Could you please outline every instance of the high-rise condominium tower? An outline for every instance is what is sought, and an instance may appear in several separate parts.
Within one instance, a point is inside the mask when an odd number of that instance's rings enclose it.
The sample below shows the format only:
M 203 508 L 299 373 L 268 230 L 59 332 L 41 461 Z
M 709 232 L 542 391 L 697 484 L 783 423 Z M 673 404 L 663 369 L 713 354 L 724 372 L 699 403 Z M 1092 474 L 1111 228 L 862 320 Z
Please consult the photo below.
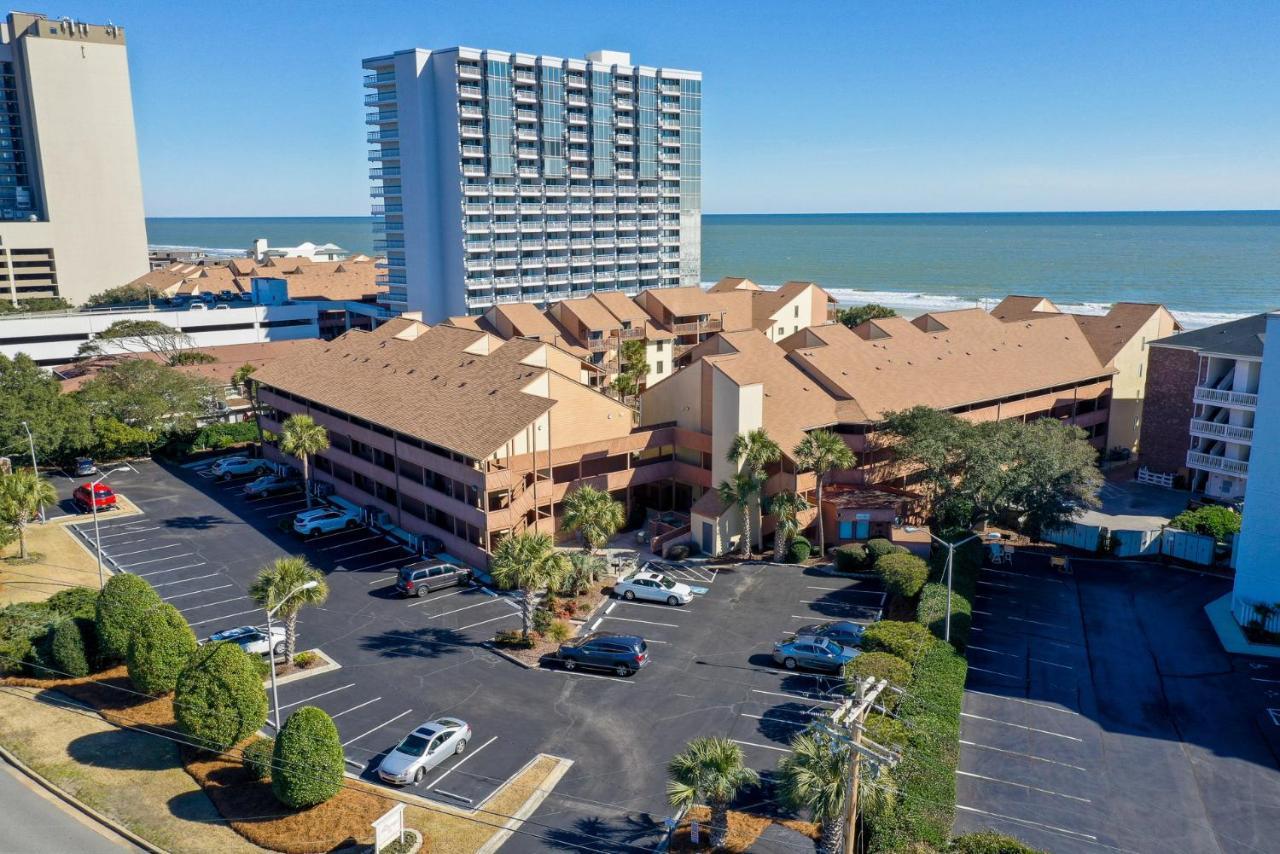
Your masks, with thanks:
M 10 302 L 58 295 L 76 304 L 92 293 L 128 282 L 148 271 L 147 244 L 124 29 L 14 12 L 0 26 L 0 298 Z
M 478 314 L 498 301 L 550 302 L 603 289 L 635 294 L 639 289 L 694 284 L 700 282 L 701 150 L 701 73 L 632 65 L 629 54 L 602 50 L 581 60 L 455 47 L 441 50 L 414 49 L 365 60 L 369 131 L 376 224 L 387 259 L 390 307 L 419 312 L 430 322 L 455 314 Z

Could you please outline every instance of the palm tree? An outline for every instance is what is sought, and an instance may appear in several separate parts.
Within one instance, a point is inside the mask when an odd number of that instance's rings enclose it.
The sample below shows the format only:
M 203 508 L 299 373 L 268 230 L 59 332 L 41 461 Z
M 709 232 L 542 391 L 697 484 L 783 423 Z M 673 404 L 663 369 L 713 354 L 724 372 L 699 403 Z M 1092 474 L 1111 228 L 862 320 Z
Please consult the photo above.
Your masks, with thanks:
M 491 557 L 489 571 L 495 582 L 502 587 L 518 589 L 521 593 L 522 633 L 527 640 L 530 636 L 534 609 L 538 598 L 545 590 L 555 588 L 563 578 L 570 573 L 572 566 L 566 554 L 556 550 L 550 534 L 527 532 L 506 537 L 495 548 Z
M 720 483 L 717 489 L 720 501 L 726 510 L 736 506 L 740 508 L 742 515 L 742 534 L 739 545 L 740 556 L 744 559 L 749 558 L 751 553 L 751 507 L 754 499 L 762 489 L 763 481 L 755 472 L 745 469 L 732 477 Z
M 25 536 L 27 526 L 36 519 L 43 505 L 55 505 L 58 500 L 56 490 L 49 481 L 31 469 L 20 469 L 0 478 L 0 521 L 16 530 L 19 542 L 19 558 L 24 560 L 28 557 Z
M 781 459 L 782 454 L 780 446 L 769 436 L 765 428 L 761 427 L 735 436 L 727 455 L 729 462 L 741 463 L 743 469 L 753 472 L 761 482 L 762 488 L 766 478 L 766 469 L 768 465 Z M 763 527 L 761 523 L 761 509 L 757 500 L 755 508 L 757 519 L 756 533 L 758 550 L 762 549 Z
M 796 809 L 808 809 L 819 826 L 821 833 L 818 848 L 820 854 L 835 854 L 839 851 L 844 831 L 843 811 L 849 787 L 848 764 L 850 757 L 848 747 L 823 734 L 811 731 L 796 735 L 791 744 L 791 753 L 783 759 L 779 766 L 779 787 L 783 800 Z
M 310 487 L 310 457 L 327 449 L 330 443 L 325 428 L 308 415 L 296 414 L 287 418 L 283 424 L 279 448 L 285 453 L 298 457 L 302 463 L 307 505 L 310 509 L 312 502 L 312 493 Z
M 667 790 L 670 803 L 677 807 L 687 807 L 701 800 L 705 800 L 710 811 L 710 841 L 712 849 L 724 847 L 728 833 L 728 807 L 742 788 L 759 783 L 759 774 L 745 765 L 743 751 L 739 745 L 725 738 L 717 737 L 704 737 L 690 741 L 682 752 L 673 757 L 668 764 L 669 780 Z
M 249 589 L 249 595 L 263 608 L 270 610 L 280 606 L 276 613 L 282 620 L 286 629 L 285 656 L 287 661 L 292 661 L 296 646 L 296 626 L 298 612 L 307 605 L 319 606 L 325 602 L 329 592 L 323 573 L 310 564 L 306 558 L 301 556 L 287 556 L 276 559 L 271 565 L 261 570 Z M 309 582 L 316 582 L 315 586 L 304 590 L 298 589 Z
M 773 497 L 770 502 L 770 512 L 776 517 L 775 536 L 775 562 L 781 562 L 785 559 L 790 542 L 800 530 L 797 515 L 811 507 L 804 497 L 794 492 L 784 491 Z
M 594 552 L 604 546 L 608 541 L 625 523 L 625 510 L 622 504 L 613 499 L 608 493 L 583 484 L 565 497 L 562 512 L 562 524 L 565 531 L 575 532 L 588 550 Z
M 828 430 L 822 429 L 810 432 L 797 445 L 793 452 L 801 471 L 814 471 L 816 478 L 816 491 L 817 505 L 819 509 L 817 526 L 819 543 L 819 554 L 825 557 L 825 532 L 822 520 L 822 486 L 825 475 L 832 470 L 853 468 L 856 463 L 856 459 L 852 451 L 840 436 Z

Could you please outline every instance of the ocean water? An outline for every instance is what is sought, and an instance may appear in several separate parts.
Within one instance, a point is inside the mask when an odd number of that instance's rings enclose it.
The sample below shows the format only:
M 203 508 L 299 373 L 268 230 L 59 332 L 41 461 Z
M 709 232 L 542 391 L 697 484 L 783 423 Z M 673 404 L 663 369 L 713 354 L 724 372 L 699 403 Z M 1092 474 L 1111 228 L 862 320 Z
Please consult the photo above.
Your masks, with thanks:
M 881 302 L 908 313 L 994 303 L 1011 292 L 1044 295 L 1069 310 L 1101 313 L 1115 300 L 1163 302 L 1189 327 L 1197 327 L 1280 306 L 1280 211 L 1244 212 L 740 215 L 703 215 L 703 279 L 710 282 L 727 275 L 746 276 L 766 286 L 794 279 L 817 281 L 846 303 Z M 336 243 L 352 251 L 373 252 L 372 220 L 362 217 L 317 218 L 153 218 L 146 221 L 151 245 L 195 247 L 242 252 L 255 237 L 266 237 L 272 245 L 293 245 L 306 240 Z

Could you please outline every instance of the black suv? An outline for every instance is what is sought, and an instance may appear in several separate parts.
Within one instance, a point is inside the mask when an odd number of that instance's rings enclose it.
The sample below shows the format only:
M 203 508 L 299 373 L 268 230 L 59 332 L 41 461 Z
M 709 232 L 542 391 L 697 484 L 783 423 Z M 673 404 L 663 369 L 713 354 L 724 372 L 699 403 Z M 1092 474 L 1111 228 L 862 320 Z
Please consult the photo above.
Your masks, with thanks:
M 593 632 L 562 644 L 559 649 L 559 657 L 565 669 L 572 670 L 579 666 L 612 671 L 619 676 L 630 676 L 648 664 L 647 645 L 643 638 L 632 635 L 623 635 L 605 632 Z
M 395 586 L 396 591 L 404 596 L 421 596 L 428 592 L 444 588 L 468 583 L 471 578 L 471 569 L 437 560 L 421 560 L 400 568 Z

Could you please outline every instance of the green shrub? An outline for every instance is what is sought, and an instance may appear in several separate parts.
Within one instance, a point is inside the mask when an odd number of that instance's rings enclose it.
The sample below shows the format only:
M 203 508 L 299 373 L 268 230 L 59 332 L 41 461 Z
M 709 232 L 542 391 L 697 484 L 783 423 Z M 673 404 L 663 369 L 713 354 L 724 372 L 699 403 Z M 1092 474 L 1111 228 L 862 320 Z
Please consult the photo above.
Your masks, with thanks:
M 880 558 L 886 555 L 894 553 L 898 547 L 894 546 L 888 539 L 882 538 L 872 538 L 866 544 L 866 552 L 868 557 L 868 561 L 873 564 Z
M 24 671 L 26 662 L 32 653 L 34 644 L 47 633 L 51 617 L 49 610 L 43 602 L 9 604 L 0 609 L 0 675 L 14 675 Z M 48 673 L 38 673 L 41 678 L 47 677 Z
M 91 672 L 90 664 L 92 657 L 87 649 L 83 633 L 85 621 L 74 619 L 64 619 L 54 625 L 49 633 L 49 659 L 60 675 L 78 678 L 88 676 Z M 92 632 L 92 624 L 88 628 Z
M 1212 536 L 1217 540 L 1226 540 L 1232 535 L 1240 532 L 1242 518 L 1240 514 L 1226 507 L 1211 505 L 1207 505 L 1193 510 L 1186 510 L 1180 513 L 1171 520 L 1170 527 L 1185 531 Z
M 531 622 L 533 631 L 541 635 L 545 635 L 550 629 L 555 619 L 553 612 L 545 607 L 539 607 L 534 611 Z
M 494 644 L 498 647 L 527 649 L 533 647 L 533 642 L 532 638 L 526 638 L 520 630 L 501 630 L 495 633 L 494 640 Z
M 317 653 L 308 650 L 296 653 L 293 658 L 292 662 L 295 667 L 304 668 L 311 666 L 319 659 Z
M 975 594 L 982 556 L 982 546 L 975 541 L 955 550 L 953 569 L 953 582 L 951 616 L 951 642 L 956 648 L 964 650 L 970 630 L 972 603 Z M 938 549 L 931 557 L 930 583 L 924 586 L 917 608 L 917 621 L 927 627 L 937 637 L 943 637 L 945 632 L 947 592 L 944 573 L 946 554 L 945 550 Z
M 260 680 L 265 682 L 271 675 L 271 668 L 272 666 L 267 657 L 258 655 L 250 655 L 249 657 L 251 666 Z
M 861 571 L 866 567 L 868 557 L 866 549 L 862 545 L 855 543 L 839 546 L 834 552 L 836 570 L 843 573 L 852 573 Z
M 891 553 L 880 557 L 875 562 L 874 569 L 884 582 L 887 590 L 892 596 L 908 599 L 915 597 L 920 591 L 929 576 L 929 566 L 923 559 L 908 553 Z
M 277 736 L 273 754 L 272 791 L 280 802 L 291 808 L 305 808 L 325 802 L 337 794 L 342 785 L 345 760 L 337 729 L 330 716 L 316 707 L 304 706 L 289 716 Z
M 901 748 L 908 744 L 909 735 L 907 726 L 895 718 L 873 711 L 868 714 L 865 723 L 866 734 L 869 739 L 884 747 L 894 747 Z
M 163 603 L 145 612 L 141 617 L 130 641 L 126 659 L 130 679 L 139 691 L 152 695 L 166 694 L 174 690 L 178 677 L 197 648 L 196 638 L 183 615 L 172 605 Z
M 225 750 L 255 733 L 266 722 L 267 700 L 261 677 L 250 656 L 234 643 L 223 642 L 201 646 L 191 657 L 187 666 L 178 677 L 174 700 L 175 717 L 181 729 L 198 744 L 213 750 Z
M 212 424 L 199 430 L 172 435 L 162 450 L 170 456 L 179 457 L 206 450 L 227 448 L 234 445 L 257 442 L 258 434 L 256 423 L 252 421 Z
M 1026 845 L 1014 837 L 989 831 L 979 831 L 954 838 L 947 850 L 956 854 L 1041 854 L 1038 850 Z
M 104 663 L 117 663 L 124 660 L 134 628 L 148 609 L 161 603 L 160 597 L 146 581 L 133 574 L 123 573 L 113 576 L 108 580 L 96 602 L 95 614 L 99 656 Z
M 242 749 L 242 761 L 245 767 L 260 781 L 265 781 L 270 778 L 274 753 L 274 739 L 265 737 L 256 737 Z
M 805 538 L 801 536 L 796 536 L 789 545 L 788 557 L 791 563 L 802 563 L 810 558 L 812 551 L 812 544 Z
M 867 627 L 863 635 L 862 647 L 867 652 L 887 652 L 915 665 L 934 640 L 928 629 L 918 623 L 881 620 Z
M 56 592 L 45 601 L 44 605 L 55 615 L 70 618 L 86 618 L 93 621 L 96 613 L 96 605 L 99 593 L 96 589 L 85 587 L 71 587 Z
M 668 549 L 666 553 L 666 557 L 672 560 L 681 560 L 685 559 L 689 556 L 690 552 L 689 546 L 685 544 L 679 544 Z
M 573 630 L 569 623 L 563 620 L 557 619 L 552 623 L 547 632 L 548 639 L 557 643 L 562 643 L 569 639 L 573 634 Z
M 868 677 L 887 680 L 891 685 L 905 689 L 910 682 L 912 674 L 912 665 L 899 656 L 890 653 L 878 651 L 863 652 L 845 666 L 844 674 L 849 690 L 855 690 L 855 685 Z M 880 704 L 889 709 L 895 708 L 901 696 L 898 692 L 887 689 L 880 695 Z

